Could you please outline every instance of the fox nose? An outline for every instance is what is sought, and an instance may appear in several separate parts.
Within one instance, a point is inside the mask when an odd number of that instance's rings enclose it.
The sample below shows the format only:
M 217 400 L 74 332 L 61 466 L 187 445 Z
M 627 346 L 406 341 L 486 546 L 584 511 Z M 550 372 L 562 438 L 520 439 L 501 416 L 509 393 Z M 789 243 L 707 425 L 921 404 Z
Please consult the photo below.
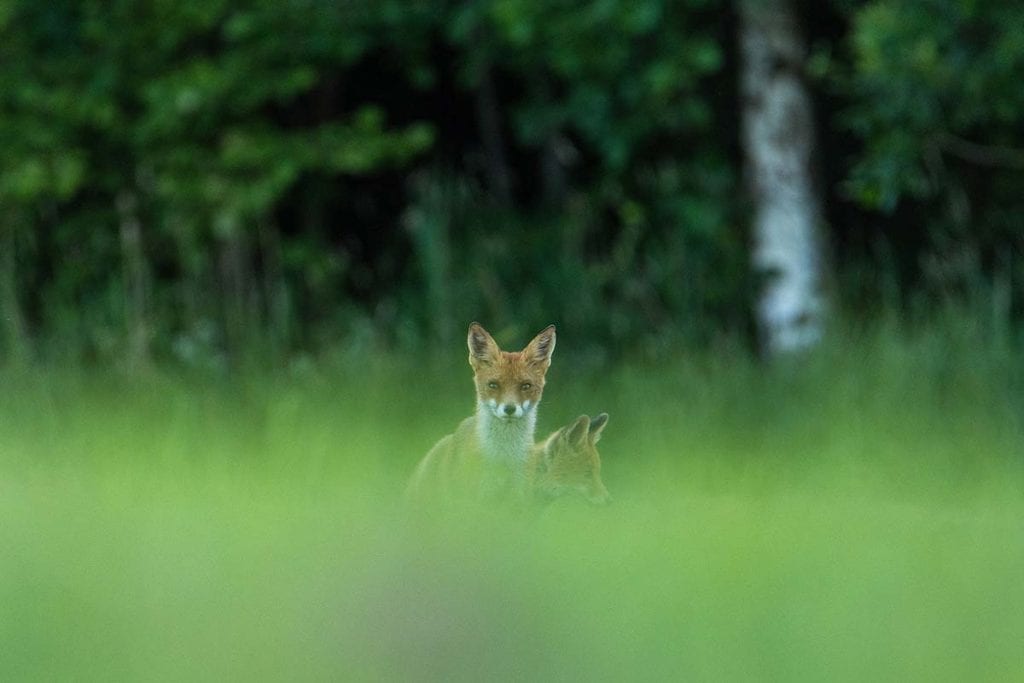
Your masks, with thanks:
M 503 408 L 503 412 L 507 415 L 511 415 L 515 413 L 516 409 L 514 405 L 510 404 L 506 404 Z

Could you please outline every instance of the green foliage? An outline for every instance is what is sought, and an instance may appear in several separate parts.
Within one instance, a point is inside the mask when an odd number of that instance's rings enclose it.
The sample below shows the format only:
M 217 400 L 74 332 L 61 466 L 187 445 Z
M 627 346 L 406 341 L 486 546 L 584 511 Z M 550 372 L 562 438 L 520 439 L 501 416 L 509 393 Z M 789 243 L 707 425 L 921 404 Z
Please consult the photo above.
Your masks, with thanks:
M 525 144 L 541 145 L 551 134 L 569 132 L 597 153 L 605 170 L 619 173 L 632 165 L 651 139 L 701 134 L 708 130 L 712 112 L 707 96 L 699 90 L 703 80 L 719 72 L 724 52 L 713 32 L 714 26 L 699 13 L 717 9 L 718 3 L 699 0 L 682 3 L 664 1 L 568 3 L 557 0 L 540 1 L 500 0 L 489 3 L 469 3 L 455 18 L 449 30 L 454 40 L 469 44 L 471 59 L 465 64 L 466 79 L 476 84 L 481 70 L 492 66 L 513 72 L 532 95 L 511 109 L 517 135 Z
M 737 175 L 720 146 L 715 143 L 714 108 L 720 104 L 707 92 L 712 79 L 720 78 L 724 52 L 719 3 L 699 0 L 681 3 L 656 0 L 625 2 L 502 1 L 463 4 L 446 27 L 448 36 L 465 54 L 460 75 L 466 85 L 480 88 L 486 79 L 504 78 L 525 94 L 507 103 L 510 132 L 518 148 L 542 157 L 544 209 L 504 217 L 478 201 L 445 208 L 451 238 L 443 248 L 460 252 L 450 256 L 455 320 L 479 317 L 482 310 L 498 325 L 524 330 L 556 319 L 587 345 L 627 344 L 646 338 L 662 344 L 707 342 L 717 331 L 743 328 L 746 297 L 745 255 L 733 197 Z M 545 164 L 554 164 L 571 179 L 563 197 Z
M 660 354 L 673 347 L 706 345 L 715 327 L 693 322 L 701 317 L 738 334 L 745 320 L 730 305 L 745 294 L 737 290 L 747 285 L 738 230 L 729 230 L 729 214 L 712 200 L 691 196 L 665 197 L 653 212 L 638 200 L 618 195 L 621 205 L 615 229 L 608 228 L 599 208 L 578 197 L 569 217 L 544 213 L 513 217 L 475 198 L 469 188 L 453 179 L 428 175 L 418 178 L 416 194 L 406 219 L 419 267 L 413 277 L 427 283 L 425 307 L 409 301 L 404 307 L 426 317 L 417 321 L 430 331 L 432 339 L 450 344 L 463 334 L 463 321 L 475 319 L 484 311 L 495 329 L 506 331 L 512 343 L 555 321 L 577 348 L 606 357 L 616 342 L 644 340 L 646 350 Z M 657 226 L 683 221 L 690 229 L 657 230 Z M 705 185 L 723 191 L 728 179 L 707 179 Z M 670 176 L 674 167 L 661 172 Z
M 854 61 L 851 85 L 859 100 L 849 113 L 850 127 L 867 141 L 866 157 L 854 168 L 850 191 L 865 204 L 891 210 L 902 196 L 933 197 L 948 190 L 948 183 L 957 181 L 944 172 L 944 164 L 973 163 L 1001 163 L 1001 152 L 980 153 L 976 159 L 964 158 L 960 138 L 991 148 L 1021 147 L 1020 114 L 1024 109 L 1024 95 L 1016 85 L 1024 65 L 1024 41 L 1016 29 L 1024 19 L 1024 10 L 1013 4 L 987 4 L 971 2 L 924 2 L 884 1 L 870 3 L 855 15 L 851 33 Z M 1020 152 L 1017 165 L 1024 169 L 1024 152 Z
M 389 127 L 383 109 L 367 102 L 328 119 L 292 113 L 298 100 L 315 97 L 335 72 L 356 63 L 383 36 L 368 13 L 356 5 L 307 2 L 282 3 L 254 2 L 240 9 L 221 2 L 9 3 L 0 35 L 3 64 L 0 100 L 0 203 L 10 216 L 44 215 L 26 225 L 9 218 L 7 230 L 51 231 L 43 258 L 79 253 L 75 263 L 62 265 L 27 306 L 44 308 L 37 325 L 49 336 L 69 317 L 72 328 L 92 328 L 102 336 L 116 335 L 130 313 L 120 294 L 130 254 L 124 251 L 125 222 L 138 222 L 145 240 L 142 258 L 180 275 L 193 290 L 225 277 L 207 254 L 233 242 L 249 247 L 274 220 L 284 198 L 303 178 L 368 175 L 388 166 L 406 164 L 433 144 L 433 128 L 424 121 Z M 204 316 L 220 317 L 218 300 L 183 321 L 174 278 L 145 285 L 157 295 L 144 303 L 146 317 L 159 326 L 197 325 Z M 86 331 L 84 347 L 105 357 L 121 345 L 100 344 Z M 251 286 L 251 264 L 243 264 L 241 288 Z M 244 302 L 224 301 L 223 307 L 244 306 Z
M 471 318 L 515 334 L 552 322 L 600 351 L 654 351 L 748 338 L 751 292 L 742 186 L 734 17 L 721 0 L 488 0 L 481 2 L 180 1 L 94 2 L 4 0 L 0 5 L 0 323 L 3 357 L 59 356 L 100 361 L 170 359 L 214 367 L 320 351 L 339 344 L 379 348 L 451 343 Z M 1022 205 L 1024 93 L 1015 84 L 1024 65 L 1020 7 L 967 2 L 880 0 L 865 4 L 837 0 L 824 9 L 805 7 L 807 40 L 816 48 L 805 69 L 827 98 L 820 124 L 824 181 L 840 298 L 863 287 L 864 273 L 879 272 L 903 294 L 997 290 L 1016 320 L 1024 272 L 1013 264 Z

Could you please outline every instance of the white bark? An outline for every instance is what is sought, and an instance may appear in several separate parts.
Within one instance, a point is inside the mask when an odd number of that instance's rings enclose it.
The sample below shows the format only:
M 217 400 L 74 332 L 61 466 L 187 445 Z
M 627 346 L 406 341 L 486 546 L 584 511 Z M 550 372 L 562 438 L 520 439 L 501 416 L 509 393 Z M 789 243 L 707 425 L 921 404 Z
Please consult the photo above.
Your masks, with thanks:
M 811 99 L 800 76 L 805 50 L 790 0 L 739 0 L 743 144 L 747 163 L 746 172 L 753 203 L 753 268 L 764 279 L 757 307 L 757 318 L 764 345 L 773 354 L 802 350 L 815 344 L 822 338 L 826 305 L 822 289 L 822 248 L 820 236 L 821 204 L 812 177 L 814 126 Z

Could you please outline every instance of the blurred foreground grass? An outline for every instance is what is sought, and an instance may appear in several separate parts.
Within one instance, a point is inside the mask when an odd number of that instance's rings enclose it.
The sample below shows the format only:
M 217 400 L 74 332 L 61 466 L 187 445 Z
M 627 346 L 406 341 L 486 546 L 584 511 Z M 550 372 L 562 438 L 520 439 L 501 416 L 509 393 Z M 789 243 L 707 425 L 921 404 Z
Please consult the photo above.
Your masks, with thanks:
M 1024 675 L 1024 473 L 1019 365 L 1010 356 L 925 335 L 911 340 L 873 340 L 824 351 L 800 368 L 761 367 L 738 353 L 686 359 L 667 365 L 628 364 L 614 369 L 575 367 L 568 343 L 560 343 L 541 410 L 539 436 L 583 412 L 612 414 L 601 448 L 614 505 L 601 510 L 563 501 L 533 515 L 486 510 L 440 515 L 403 506 L 399 492 L 416 459 L 473 407 L 468 367 L 420 366 L 394 359 L 364 359 L 288 376 L 268 374 L 222 381 L 41 370 L 0 377 L 0 680 L 451 680 L 535 679 L 862 680 L 1020 680 Z

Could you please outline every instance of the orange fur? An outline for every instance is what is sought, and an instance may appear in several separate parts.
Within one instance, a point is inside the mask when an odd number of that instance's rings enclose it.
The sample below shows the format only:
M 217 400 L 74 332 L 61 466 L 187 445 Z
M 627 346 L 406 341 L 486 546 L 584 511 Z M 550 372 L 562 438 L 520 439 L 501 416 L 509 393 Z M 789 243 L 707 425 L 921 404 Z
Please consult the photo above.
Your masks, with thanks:
M 546 375 L 555 345 L 555 329 L 553 325 L 540 332 L 521 352 L 503 352 L 487 331 L 477 323 L 472 323 L 468 331 L 469 362 L 473 370 L 477 401 L 476 415 L 463 420 L 454 433 L 443 437 L 419 463 L 410 480 L 407 491 L 410 496 L 418 498 L 434 495 L 445 498 L 494 498 L 521 490 L 525 463 L 533 446 L 537 407 L 542 397 Z
M 603 412 L 592 420 L 585 414 L 550 435 L 532 448 L 526 466 L 525 486 L 527 492 L 536 498 L 544 500 L 570 495 L 580 495 L 590 502 L 596 504 L 605 504 L 611 499 L 600 476 L 601 462 L 596 446 L 609 417 Z

